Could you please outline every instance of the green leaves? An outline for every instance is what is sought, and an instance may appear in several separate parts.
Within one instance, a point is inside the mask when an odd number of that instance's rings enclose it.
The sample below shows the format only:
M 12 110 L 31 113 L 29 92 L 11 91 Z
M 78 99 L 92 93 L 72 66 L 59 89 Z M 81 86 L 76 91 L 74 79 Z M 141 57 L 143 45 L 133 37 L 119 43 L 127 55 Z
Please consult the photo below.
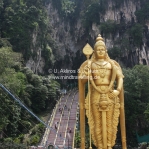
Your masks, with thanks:
M 52 2 L 53 6 L 57 9 L 60 15 L 64 17 L 67 17 L 74 13 L 75 11 L 76 6 L 74 1 L 68 0 L 52 0 Z
M 20 98 L 22 103 L 27 106 L 31 108 L 34 112 L 38 112 L 39 113 L 49 108 L 53 109 L 53 107 L 55 104 L 58 96 L 57 91 L 59 89 L 60 85 L 55 81 L 50 79 L 51 78 L 40 76 L 38 75 L 33 73 L 29 68 L 22 68 L 21 62 L 22 60 L 21 54 L 12 51 L 12 49 L 8 47 L 3 47 L 1 48 L 0 49 L 0 62 L 1 66 L 0 71 L 0 83 L 1 83 L 10 90 L 11 93 L 15 96 Z M 5 132 L 6 136 L 8 139 L 13 140 L 17 143 L 21 143 L 25 140 L 24 139 L 25 136 L 21 136 L 21 133 L 28 133 L 31 128 L 32 128 L 34 123 L 30 122 L 31 116 L 25 111 L 12 99 L 0 88 L 0 116 L 1 114 L 0 121 L 0 131 Z M 43 128 L 40 126 L 38 133 L 39 134 L 35 134 L 35 136 L 31 136 L 31 140 L 28 142 L 32 144 L 39 142 Z
M 143 102 L 149 102 L 149 94 L 148 90 L 149 84 L 149 67 L 145 65 L 136 65 L 132 70 L 130 69 L 124 70 L 125 78 L 124 77 L 125 85 L 124 83 L 125 91 L 127 91 L 133 98 L 138 99 Z
M 23 94 L 27 95 L 25 97 L 27 103 L 31 106 L 34 111 L 39 113 L 40 112 L 46 109 L 49 105 L 51 103 L 57 99 L 57 91 L 60 87 L 60 86 L 56 81 L 49 79 L 51 78 L 40 76 L 38 75 L 33 73 L 29 68 L 25 68 L 21 71 L 24 72 L 26 74 L 28 82 L 28 84 L 26 84 L 25 93 Z
M 108 50 L 108 55 L 109 53 L 110 58 L 114 59 L 119 58 L 121 57 L 122 53 L 121 49 L 117 47 L 114 47 Z
M 84 14 L 83 23 L 84 21 L 84 26 L 87 28 L 91 27 L 92 23 L 96 23 L 99 24 L 100 22 L 100 12 L 98 11 L 102 10 L 100 8 L 100 4 L 98 3 L 93 3 L 89 5 L 86 10 Z
M 148 125 L 147 120 L 149 115 L 148 106 L 146 110 L 146 104 L 147 106 L 149 102 L 149 91 L 148 93 L 149 85 L 149 66 L 143 65 L 137 65 L 130 69 L 123 69 L 124 76 L 124 84 L 125 100 L 126 126 L 127 133 L 128 138 L 130 138 L 129 142 L 131 143 L 136 140 L 131 139 L 134 138 L 136 135 L 136 131 L 143 134 L 147 134 L 146 129 L 148 129 Z M 145 111 L 145 115 L 144 113 Z
M 116 22 L 115 22 L 111 20 L 107 20 L 106 22 L 101 23 L 100 28 L 103 33 L 105 33 L 105 35 L 107 35 L 111 33 L 112 33 L 112 34 L 116 32 L 117 28 L 117 26 Z
M 74 12 L 75 10 L 75 3 L 73 1 L 67 0 L 61 0 L 62 6 L 62 10 L 67 17 L 69 13 L 70 14 Z
M 135 24 L 134 27 L 133 25 L 129 31 L 129 34 L 132 38 L 133 39 L 133 43 L 137 46 L 141 45 L 142 44 L 143 32 L 143 26 L 139 24 Z
M 9 47 L 3 47 L 1 48 L 0 49 L 0 66 L 1 64 L 0 71 L 0 75 L 7 69 L 5 68 L 9 68 L 15 65 L 17 61 L 18 62 L 21 61 L 21 54 L 13 52 L 11 48 Z
M 46 10 L 43 5 L 43 0 L 30 1 L 26 0 L 27 1 L 21 0 L 15 0 L 11 1 L 7 0 L 3 1 L 2 5 L 0 2 L 0 6 L 2 10 L 2 11 L 0 19 L 1 24 L 0 25 L 1 33 L 1 37 L 4 38 L 9 38 L 9 40 L 12 46 L 14 51 L 22 52 L 25 59 L 25 60 L 30 58 L 29 57 L 34 54 L 30 50 L 36 47 L 36 42 L 38 43 L 38 47 L 43 45 L 46 44 L 45 34 L 47 33 L 48 27 L 48 19 Z M 36 34 L 36 39 L 34 39 L 34 34 Z M 35 40 L 33 44 L 32 45 L 33 40 Z M 5 8 L 2 7 L 4 4 Z
M 149 8 L 149 2 L 147 1 L 146 3 L 142 5 L 141 9 L 137 10 L 135 13 L 136 16 L 139 23 L 144 24 L 149 18 L 149 10 L 148 12 Z

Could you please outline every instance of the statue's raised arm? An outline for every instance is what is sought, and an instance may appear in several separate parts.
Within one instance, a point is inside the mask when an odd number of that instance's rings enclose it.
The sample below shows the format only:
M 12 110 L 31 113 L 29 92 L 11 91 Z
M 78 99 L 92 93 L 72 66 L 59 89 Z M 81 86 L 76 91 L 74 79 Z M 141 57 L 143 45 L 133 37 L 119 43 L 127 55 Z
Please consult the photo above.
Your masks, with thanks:
M 94 51 L 90 59 L 89 58 L 92 52 L 88 53 L 88 48 L 84 53 L 88 58 L 81 66 L 79 70 L 79 93 L 80 113 L 81 145 L 81 149 L 85 149 L 85 112 L 87 114 L 91 137 L 94 144 L 98 149 L 111 149 L 115 144 L 118 122 L 119 124 L 119 118 L 120 116 L 120 121 L 122 141 L 122 145 L 123 149 L 127 149 L 126 144 L 125 121 L 124 106 L 123 83 L 123 79 L 124 77 L 120 65 L 115 61 L 109 58 L 105 44 L 102 37 L 99 34 L 94 45 Z M 85 98 L 85 83 L 88 82 L 88 93 Z M 92 148 L 90 145 L 90 149 Z

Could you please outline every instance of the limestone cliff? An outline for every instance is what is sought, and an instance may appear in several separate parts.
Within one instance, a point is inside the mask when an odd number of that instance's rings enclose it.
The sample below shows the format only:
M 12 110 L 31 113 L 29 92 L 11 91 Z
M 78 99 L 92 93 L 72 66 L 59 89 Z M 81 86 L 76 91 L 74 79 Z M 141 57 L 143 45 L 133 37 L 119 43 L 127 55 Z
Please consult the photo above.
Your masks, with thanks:
M 76 69 L 80 65 L 79 62 L 83 61 L 82 50 L 83 46 L 84 46 L 88 40 L 92 46 L 97 35 L 100 33 L 105 39 L 106 44 L 110 54 L 112 54 L 112 58 L 116 59 L 125 66 L 130 67 L 134 66 L 136 64 L 149 64 L 149 56 L 148 52 L 149 48 L 149 34 L 148 30 L 149 24 L 149 13 L 144 19 L 141 23 L 140 14 L 145 12 L 146 7 L 149 3 L 145 0 L 142 1 L 138 0 L 124 0 L 120 2 L 116 0 L 104 0 L 106 1 L 98 0 L 93 0 L 88 4 L 84 1 L 75 3 L 75 1 L 67 0 L 67 2 L 72 2 L 75 7 L 74 11 L 68 15 L 64 9 L 64 7 L 62 11 L 62 3 L 60 6 L 54 5 L 53 0 L 45 4 L 48 12 L 48 16 L 50 20 L 49 25 L 51 28 L 50 36 L 54 40 L 56 44 L 56 48 L 52 49 L 55 56 L 56 61 L 54 65 L 55 68 L 59 68 Z M 43 72 L 44 60 L 39 53 L 43 51 L 38 47 L 38 58 L 35 67 L 30 65 L 34 65 L 35 61 L 31 58 L 27 63 L 30 67 L 34 67 L 34 71 Z M 64 1 L 58 1 L 58 0 L 54 2 L 61 3 Z M 65 5 L 66 8 L 69 5 Z M 69 12 L 69 9 L 66 10 Z M 79 7 L 79 9 L 76 8 Z M 79 63 L 77 64 L 73 63 Z M 51 66 L 48 67 L 51 68 Z
M 70 26 L 69 21 L 64 21 L 64 19 L 59 17 L 58 11 L 54 8 L 53 9 L 52 3 L 49 4 L 47 8 L 48 8 L 49 15 L 52 20 L 51 23 L 52 27 L 53 25 L 53 30 L 52 34 L 58 45 L 60 54 L 63 56 L 67 53 L 69 56 L 69 52 L 73 52 L 73 57 L 74 55 L 77 51 L 82 49 L 82 48 L 85 44 L 86 38 L 91 39 L 92 45 L 97 34 L 101 33 L 101 31 L 100 27 L 101 23 L 106 22 L 109 20 L 113 20 L 116 24 L 123 24 L 123 27 L 115 33 L 110 33 L 105 39 L 108 50 L 109 49 L 116 45 L 121 48 L 115 41 L 119 40 L 121 37 L 122 41 L 126 36 L 126 38 L 130 38 L 130 34 L 127 33 L 128 30 L 136 24 L 138 20 L 136 18 L 135 12 L 143 7 L 143 5 L 147 2 L 144 2 L 141 6 L 140 1 L 132 0 L 126 0 L 118 6 L 116 6 L 116 2 L 113 0 L 108 0 L 107 3 L 108 4 L 106 8 L 105 13 L 103 14 L 99 12 L 100 19 L 100 23 L 98 25 L 96 22 L 92 22 L 92 26 L 90 27 L 88 31 L 86 31 L 82 23 L 83 17 L 82 19 L 81 13 L 79 16 L 75 23 L 74 21 L 74 26 Z M 137 46 L 135 44 L 127 43 L 130 49 L 130 50 L 124 48 L 122 52 L 121 58 L 118 58 L 127 66 L 132 66 L 136 64 L 148 64 L 148 47 L 146 44 L 147 38 L 146 40 L 145 34 L 149 34 L 148 33 L 148 23 L 147 21 L 145 22 L 146 28 L 146 33 L 142 32 L 142 41 L 143 43 L 141 45 Z M 73 34 L 70 33 L 70 29 L 71 31 L 73 27 Z M 104 32 L 102 36 L 105 36 Z M 82 12 L 83 10 L 79 11 Z

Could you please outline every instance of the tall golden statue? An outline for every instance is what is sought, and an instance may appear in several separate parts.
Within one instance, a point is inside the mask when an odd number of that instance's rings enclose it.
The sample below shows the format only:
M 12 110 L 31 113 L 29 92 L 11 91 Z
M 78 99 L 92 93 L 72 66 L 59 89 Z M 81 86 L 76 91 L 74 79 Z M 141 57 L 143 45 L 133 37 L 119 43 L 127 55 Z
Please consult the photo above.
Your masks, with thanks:
M 121 68 L 117 62 L 109 58 L 103 38 L 99 34 L 94 45 L 94 52 L 88 43 L 84 48 L 83 52 L 87 57 L 87 59 L 81 66 L 79 70 L 79 93 L 80 115 L 80 120 L 81 142 L 81 149 L 85 149 L 85 112 L 87 114 L 90 133 L 90 145 L 89 149 L 92 149 L 91 144 L 91 138 L 95 146 L 99 149 L 111 149 L 115 144 L 118 123 L 120 118 L 120 122 L 122 142 L 122 148 L 127 149 L 126 143 L 125 122 L 124 105 L 123 84 L 123 80 L 124 76 L 123 76 Z M 88 82 L 88 93 L 85 98 L 85 83 Z

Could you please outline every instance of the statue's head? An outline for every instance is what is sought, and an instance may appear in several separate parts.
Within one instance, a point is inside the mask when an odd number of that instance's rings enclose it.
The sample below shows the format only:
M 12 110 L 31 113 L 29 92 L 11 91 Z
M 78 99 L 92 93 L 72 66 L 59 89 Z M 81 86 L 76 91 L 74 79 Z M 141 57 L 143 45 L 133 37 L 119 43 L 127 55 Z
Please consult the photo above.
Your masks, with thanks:
M 107 50 L 104 42 L 103 39 L 100 34 L 99 34 L 97 38 L 96 37 L 96 42 L 94 46 L 94 50 L 95 56 L 97 59 L 102 58 L 106 58 L 107 54 Z

